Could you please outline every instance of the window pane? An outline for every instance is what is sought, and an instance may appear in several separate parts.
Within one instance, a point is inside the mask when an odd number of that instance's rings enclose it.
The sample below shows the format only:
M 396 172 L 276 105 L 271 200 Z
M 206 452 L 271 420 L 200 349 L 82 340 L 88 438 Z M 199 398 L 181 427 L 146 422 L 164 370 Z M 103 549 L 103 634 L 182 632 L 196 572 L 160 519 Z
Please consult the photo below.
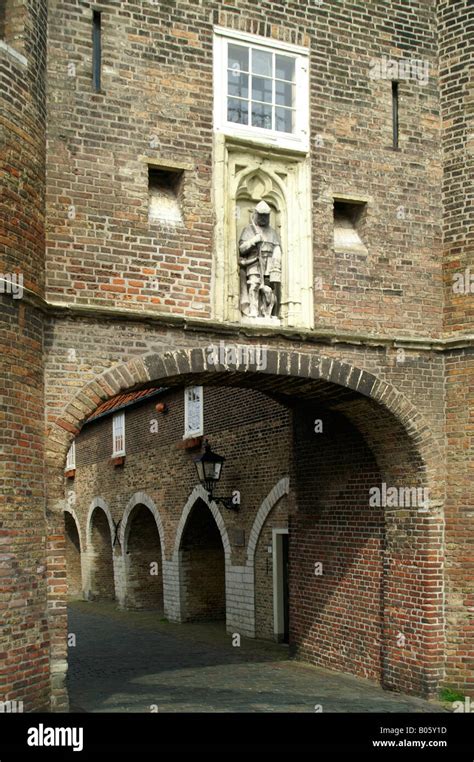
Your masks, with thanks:
M 294 82 L 295 76 L 295 59 L 286 56 L 278 55 L 276 57 L 276 78 Z
M 185 390 L 186 398 L 186 411 L 185 434 L 195 434 L 201 431 L 202 405 L 202 387 L 190 387 Z
M 268 103 L 272 103 L 273 80 L 269 79 L 265 79 L 260 77 L 252 76 L 252 99 L 256 101 L 262 101 Z
M 284 82 L 276 81 L 276 104 L 289 107 L 293 107 L 293 87 L 291 84 Z
M 272 107 L 262 104 L 256 103 L 252 103 L 252 126 L 262 128 L 268 129 L 272 129 Z
M 246 47 L 233 44 L 229 44 L 228 49 L 228 68 L 238 71 L 249 72 L 249 49 Z
M 249 78 L 247 74 L 239 74 L 235 69 L 228 72 L 228 95 L 238 97 L 248 98 L 249 93 L 248 86 L 248 80 Z
M 252 72 L 258 75 L 272 77 L 273 75 L 273 55 L 270 53 L 262 51 L 256 49 L 252 49 Z
M 66 468 L 69 469 L 75 468 L 75 442 L 72 442 L 67 455 Z
M 228 98 L 228 121 L 230 122 L 248 125 L 248 101 L 238 100 L 234 98 Z
M 281 108 L 276 108 L 276 130 L 282 132 L 293 133 L 293 116 L 294 112 L 292 110 L 283 108 L 279 107 Z

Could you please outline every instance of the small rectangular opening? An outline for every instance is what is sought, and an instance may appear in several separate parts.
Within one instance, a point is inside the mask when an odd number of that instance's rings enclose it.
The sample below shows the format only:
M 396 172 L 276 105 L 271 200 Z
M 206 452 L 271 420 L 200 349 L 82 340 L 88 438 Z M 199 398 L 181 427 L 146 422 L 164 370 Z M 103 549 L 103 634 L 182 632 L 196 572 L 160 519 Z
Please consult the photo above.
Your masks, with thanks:
M 149 205 L 149 217 L 150 221 L 159 221 L 177 224 L 183 222 L 181 207 L 184 173 L 182 169 L 159 168 L 160 167 L 148 166 L 148 173 Z
M 0 39 L 5 39 L 5 35 L 6 13 L 6 0 L 3 0 L 0 5 Z
M 392 89 L 392 119 L 393 141 L 393 149 L 398 151 L 399 147 L 399 83 L 396 81 L 392 81 L 391 85 Z
M 101 91 L 101 12 L 93 10 L 93 32 L 92 36 L 93 42 L 93 87 L 96 92 Z
M 339 199 L 334 198 L 334 244 L 336 249 L 356 249 L 366 251 L 364 240 L 364 234 L 367 203 L 363 201 L 359 201 Z

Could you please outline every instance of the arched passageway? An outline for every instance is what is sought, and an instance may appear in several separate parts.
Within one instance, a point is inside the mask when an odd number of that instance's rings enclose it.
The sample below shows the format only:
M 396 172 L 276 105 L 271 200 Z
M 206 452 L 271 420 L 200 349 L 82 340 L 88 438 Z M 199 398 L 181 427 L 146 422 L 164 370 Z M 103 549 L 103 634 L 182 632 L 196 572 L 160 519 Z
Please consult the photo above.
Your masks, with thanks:
M 181 541 L 180 553 L 181 567 L 181 588 L 183 599 L 183 621 L 224 621 L 226 616 L 225 577 L 225 558 L 223 544 L 219 530 L 212 514 L 207 505 L 202 500 L 198 500 L 191 511 Z
M 163 566 L 161 542 L 155 519 L 149 508 L 144 505 L 136 505 L 129 517 L 129 522 L 126 534 L 127 589 L 126 606 L 130 608 L 142 609 L 146 608 L 163 610 Z
M 90 521 L 90 549 L 92 552 L 90 568 L 90 578 L 89 597 L 93 600 L 115 600 L 114 574 L 112 544 L 110 528 L 108 520 L 105 512 L 101 507 L 96 507 L 93 511 Z
M 68 597 L 70 600 L 82 597 L 81 549 L 80 538 L 77 525 L 75 520 L 71 513 L 65 511 L 64 515 L 65 535 L 65 545 L 66 565 L 68 592 Z
M 443 670 L 443 551 L 441 454 L 436 437 L 412 403 L 396 387 L 366 371 L 333 358 L 321 357 L 312 352 L 287 353 L 269 348 L 263 370 L 234 368 L 211 363 L 204 348 L 188 351 L 151 355 L 108 371 L 80 393 L 80 405 L 69 404 L 51 432 L 66 453 L 71 436 L 79 431 L 86 411 L 97 406 L 97 390 L 109 398 L 121 390 L 160 385 L 170 388 L 195 384 L 253 389 L 282 402 L 294 415 L 293 463 L 289 473 L 292 492 L 289 514 L 290 596 L 290 642 L 302 657 L 324 666 L 380 678 L 388 688 L 434 696 Z M 164 566 L 171 586 L 179 579 L 183 620 L 225 619 L 225 594 L 233 604 L 231 624 L 238 620 L 236 608 L 246 609 L 254 594 L 253 581 L 235 537 L 242 537 L 241 524 L 234 525 L 226 568 L 221 534 L 207 505 L 198 501 L 190 515 L 180 543 L 179 575 L 170 559 Z M 408 494 L 418 490 L 429 493 L 429 505 L 403 502 Z M 91 544 L 98 557 L 100 527 L 97 519 Z M 52 512 L 54 501 L 57 465 L 51 462 Z M 382 499 L 376 506 L 368 503 L 370 489 L 377 489 Z M 384 502 L 387 490 L 398 493 L 397 503 Z M 77 430 L 70 432 L 71 420 L 77 421 Z M 223 494 L 235 484 L 222 484 Z M 322 420 L 322 430 L 314 426 L 318 418 Z M 110 559 L 110 531 L 107 526 Z M 315 573 L 319 563 L 323 574 Z M 106 516 L 100 523 L 106 529 Z

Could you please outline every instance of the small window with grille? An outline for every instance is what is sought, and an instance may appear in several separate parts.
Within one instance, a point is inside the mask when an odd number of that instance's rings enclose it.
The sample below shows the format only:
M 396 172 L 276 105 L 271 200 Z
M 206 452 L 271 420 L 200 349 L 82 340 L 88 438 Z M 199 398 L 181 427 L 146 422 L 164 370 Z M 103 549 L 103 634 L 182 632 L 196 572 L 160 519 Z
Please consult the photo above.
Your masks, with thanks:
M 112 457 L 125 456 L 125 413 L 123 412 L 116 413 L 113 417 L 113 450 Z
M 194 386 L 185 388 L 185 424 L 184 439 L 203 435 L 203 386 Z

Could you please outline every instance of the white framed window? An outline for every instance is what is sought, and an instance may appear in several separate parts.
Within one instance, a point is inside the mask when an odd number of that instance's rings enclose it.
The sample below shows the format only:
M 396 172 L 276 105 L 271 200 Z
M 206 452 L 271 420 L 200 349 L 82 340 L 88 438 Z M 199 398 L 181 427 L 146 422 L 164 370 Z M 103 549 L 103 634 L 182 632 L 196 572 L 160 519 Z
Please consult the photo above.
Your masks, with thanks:
M 113 425 L 113 450 L 112 457 L 125 456 L 125 412 L 122 411 L 115 414 L 112 421 Z
M 67 454 L 66 465 L 65 470 L 67 471 L 72 470 L 76 468 L 76 452 L 75 441 L 73 441 L 69 449 Z
M 214 27 L 214 128 L 229 135 L 256 139 L 261 142 L 307 150 L 309 146 L 309 51 L 304 48 L 246 33 Z
M 203 386 L 193 386 L 186 388 L 184 393 L 185 397 L 185 416 L 184 439 L 203 435 Z

